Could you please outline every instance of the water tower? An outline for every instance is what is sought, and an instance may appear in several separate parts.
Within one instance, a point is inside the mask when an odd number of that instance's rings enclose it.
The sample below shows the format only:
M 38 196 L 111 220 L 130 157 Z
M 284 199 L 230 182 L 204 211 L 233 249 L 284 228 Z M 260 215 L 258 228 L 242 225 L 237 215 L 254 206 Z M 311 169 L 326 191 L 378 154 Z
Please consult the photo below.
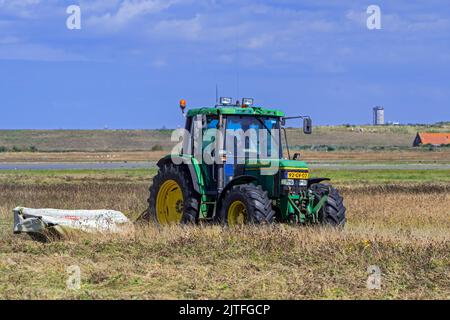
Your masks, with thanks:
M 373 108 L 373 125 L 377 126 L 378 125 L 383 125 L 385 124 L 384 113 L 384 108 L 379 106 Z

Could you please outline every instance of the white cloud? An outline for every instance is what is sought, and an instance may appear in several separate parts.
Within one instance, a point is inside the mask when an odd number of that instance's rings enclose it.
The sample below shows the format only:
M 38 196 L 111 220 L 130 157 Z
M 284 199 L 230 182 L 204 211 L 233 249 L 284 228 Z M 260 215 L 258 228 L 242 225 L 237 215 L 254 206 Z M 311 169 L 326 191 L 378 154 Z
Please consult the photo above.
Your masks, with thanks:
M 249 49 L 257 49 L 262 48 L 268 45 L 274 41 L 274 37 L 276 37 L 272 34 L 269 34 L 265 33 L 267 34 L 262 34 L 251 38 L 246 42 L 245 47 Z
M 419 32 L 423 31 L 426 32 L 433 32 L 448 31 L 450 28 L 450 19 L 441 16 L 436 14 L 420 14 L 418 15 L 413 13 L 391 12 L 386 12 L 382 11 L 381 16 L 383 30 L 393 32 L 403 32 L 408 33 L 412 31 Z M 362 11 L 349 10 L 346 14 L 347 20 L 360 26 L 365 28 L 368 16 L 366 12 Z
M 293 66 L 334 73 L 346 71 L 348 65 L 365 61 L 386 62 L 406 61 L 398 40 L 412 40 L 409 50 L 414 52 L 416 57 L 425 56 L 428 52 L 421 53 L 414 41 L 426 35 L 427 39 L 434 36 L 433 31 L 450 30 L 450 20 L 443 14 L 437 11 L 419 12 L 415 9 L 382 11 L 382 28 L 390 34 L 383 40 L 392 50 L 372 50 L 369 56 L 366 43 L 368 32 L 366 26 L 367 14 L 363 5 L 352 0 L 327 5 L 325 0 L 304 0 L 309 5 L 295 5 L 293 1 L 277 2 L 193 0 L 76 0 L 82 7 L 83 30 L 70 43 L 57 32 L 52 33 L 49 28 L 43 28 L 44 37 L 40 37 L 39 28 L 46 21 L 43 15 L 52 23 L 58 19 L 64 22 L 64 6 L 71 1 L 53 0 L 44 1 L 40 0 L 0 0 L 0 11 L 30 14 L 35 10 L 40 19 L 39 23 L 29 24 L 36 37 L 21 33 L 27 28 L 23 22 L 8 18 L 11 27 L 2 27 L 0 20 L 0 45 L 10 45 L 8 51 L 3 47 L 1 56 L 32 59 L 32 54 L 27 54 L 18 39 L 33 39 L 34 44 L 40 40 L 46 43 L 39 46 L 32 44 L 29 48 L 35 51 L 39 59 L 56 60 L 84 58 L 63 50 L 68 46 L 93 59 L 134 59 L 157 68 L 166 66 L 168 60 L 171 64 L 195 61 L 208 63 L 257 65 L 275 68 L 279 66 L 289 68 Z M 83 39 L 98 40 L 89 42 L 89 50 L 85 50 Z M 104 52 L 121 52 L 112 58 Z M 17 54 L 13 54 L 11 45 L 16 45 Z M 187 54 L 180 55 L 180 50 Z
M 99 14 L 104 13 L 113 9 L 117 8 L 118 6 L 121 2 L 121 0 L 84 0 L 80 1 L 80 6 L 85 13 L 92 13 Z
M 108 12 L 100 16 L 96 16 L 90 17 L 87 21 L 87 25 L 100 25 L 107 29 L 117 29 L 123 27 L 131 21 L 139 17 L 160 12 L 172 6 L 177 1 L 165 0 L 125 0 L 120 5 L 118 9 L 115 13 Z
M 163 59 L 157 59 L 152 62 L 152 66 L 156 68 L 162 68 L 167 66 L 167 61 Z
M 198 13 L 194 18 L 190 19 L 179 19 L 163 20 L 157 23 L 151 29 L 151 35 L 159 37 L 164 37 L 181 38 L 189 40 L 199 40 L 202 36 L 207 28 L 207 26 L 203 25 L 202 26 L 201 17 Z
M 4 13 L 13 15 L 19 17 L 23 18 L 27 18 L 32 16 L 37 5 L 41 4 L 41 0 L 0 0 L 0 10 Z
M 216 59 L 216 61 L 222 63 L 226 64 L 230 64 L 235 62 L 236 55 L 228 54 L 220 54 Z
M 420 21 L 412 23 L 409 24 L 408 29 L 412 31 L 445 31 L 450 29 L 450 20 L 436 17 L 435 19 L 424 21 Z
M 0 0 L 0 7 L 27 7 L 27 6 L 39 4 L 42 1 L 40 0 Z
M 355 11 L 357 10 L 348 10 L 346 14 L 346 18 L 352 22 L 365 26 L 366 26 L 367 19 L 368 15 L 367 15 L 366 11 L 361 10 Z

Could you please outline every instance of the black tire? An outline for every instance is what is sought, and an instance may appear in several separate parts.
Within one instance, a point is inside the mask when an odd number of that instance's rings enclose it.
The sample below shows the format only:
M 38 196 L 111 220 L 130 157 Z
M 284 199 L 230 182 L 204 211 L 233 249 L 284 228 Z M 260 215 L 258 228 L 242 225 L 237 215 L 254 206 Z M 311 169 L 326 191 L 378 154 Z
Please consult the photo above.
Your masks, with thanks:
M 246 211 L 246 215 L 245 224 L 270 224 L 274 222 L 275 212 L 272 208 L 272 202 L 269 198 L 267 192 L 263 190 L 261 186 L 257 186 L 252 184 L 236 185 L 230 190 L 227 193 L 224 197 L 218 217 L 217 221 L 224 225 L 228 225 L 228 210 L 233 202 L 239 201 L 244 204 Z
M 327 201 L 319 211 L 319 222 L 323 225 L 338 227 L 344 227 L 346 220 L 346 209 L 343 202 L 343 198 L 336 189 L 329 185 L 323 184 L 315 184 L 311 186 L 311 188 L 315 195 L 318 196 L 317 203 L 323 195 L 329 193 Z
M 156 224 L 160 224 L 158 221 L 156 211 L 156 201 L 157 195 L 163 183 L 169 180 L 174 180 L 180 186 L 183 197 L 183 211 L 180 223 L 185 224 L 194 224 L 198 223 L 199 213 L 200 196 L 196 191 L 195 193 L 190 175 L 185 167 L 171 164 L 166 164 L 160 168 L 157 174 L 153 179 L 153 182 L 149 189 L 150 193 L 150 196 L 148 200 L 149 206 L 148 210 L 144 217 L 146 220 L 155 222 Z

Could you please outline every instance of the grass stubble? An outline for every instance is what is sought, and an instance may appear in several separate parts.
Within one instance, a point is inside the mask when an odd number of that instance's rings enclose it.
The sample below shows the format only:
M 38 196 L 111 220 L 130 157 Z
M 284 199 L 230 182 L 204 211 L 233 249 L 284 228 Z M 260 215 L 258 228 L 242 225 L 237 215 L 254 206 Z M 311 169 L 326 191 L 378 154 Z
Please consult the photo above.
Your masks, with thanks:
M 132 218 L 145 209 L 148 186 L 147 177 L 124 173 L 118 180 L 77 178 L 72 177 L 68 180 L 59 176 L 32 177 L 28 179 L 11 179 L 10 174 L 0 178 L 0 298 L 7 299 L 288 299 L 450 299 L 450 194 L 450 184 L 446 182 L 434 183 L 430 182 L 355 184 L 344 180 L 337 183 L 344 196 L 348 212 L 348 222 L 344 230 L 283 225 L 261 227 L 223 228 L 217 226 L 173 227 L 137 226 L 135 231 L 120 235 L 93 235 L 83 234 L 45 244 L 32 241 L 26 235 L 12 236 L 12 209 L 16 206 L 98 209 L 105 208 L 120 210 Z M 80 266 L 82 281 L 81 289 L 76 291 L 66 289 L 67 267 L 73 265 Z M 381 290 L 370 290 L 365 286 L 368 278 L 367 267 L 375 265 L 381 269 Z

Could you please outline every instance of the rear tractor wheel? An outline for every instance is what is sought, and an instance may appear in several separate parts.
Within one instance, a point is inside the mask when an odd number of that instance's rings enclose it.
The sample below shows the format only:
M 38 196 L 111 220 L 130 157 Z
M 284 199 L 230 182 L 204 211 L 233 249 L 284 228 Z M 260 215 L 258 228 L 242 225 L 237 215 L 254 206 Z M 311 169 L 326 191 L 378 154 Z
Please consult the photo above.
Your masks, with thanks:
M 250 224 L 271 224 L 274 220 L 275 213 L 272 207 L 272 203 L 267 194 L 267 191 L 263 191 L 262 187 L 251 184 L 234 186 L 224 197 L 218 219 L 221 224 L 232 226 Z
M 149 220 L 161 225 L 197 223 L 199 210 L 199 195 L 194 191 L 190 176 L 183 167 L 170 164 L 161 167 L 156 175 L 150 188 L 149 207 L 146 217 Z

